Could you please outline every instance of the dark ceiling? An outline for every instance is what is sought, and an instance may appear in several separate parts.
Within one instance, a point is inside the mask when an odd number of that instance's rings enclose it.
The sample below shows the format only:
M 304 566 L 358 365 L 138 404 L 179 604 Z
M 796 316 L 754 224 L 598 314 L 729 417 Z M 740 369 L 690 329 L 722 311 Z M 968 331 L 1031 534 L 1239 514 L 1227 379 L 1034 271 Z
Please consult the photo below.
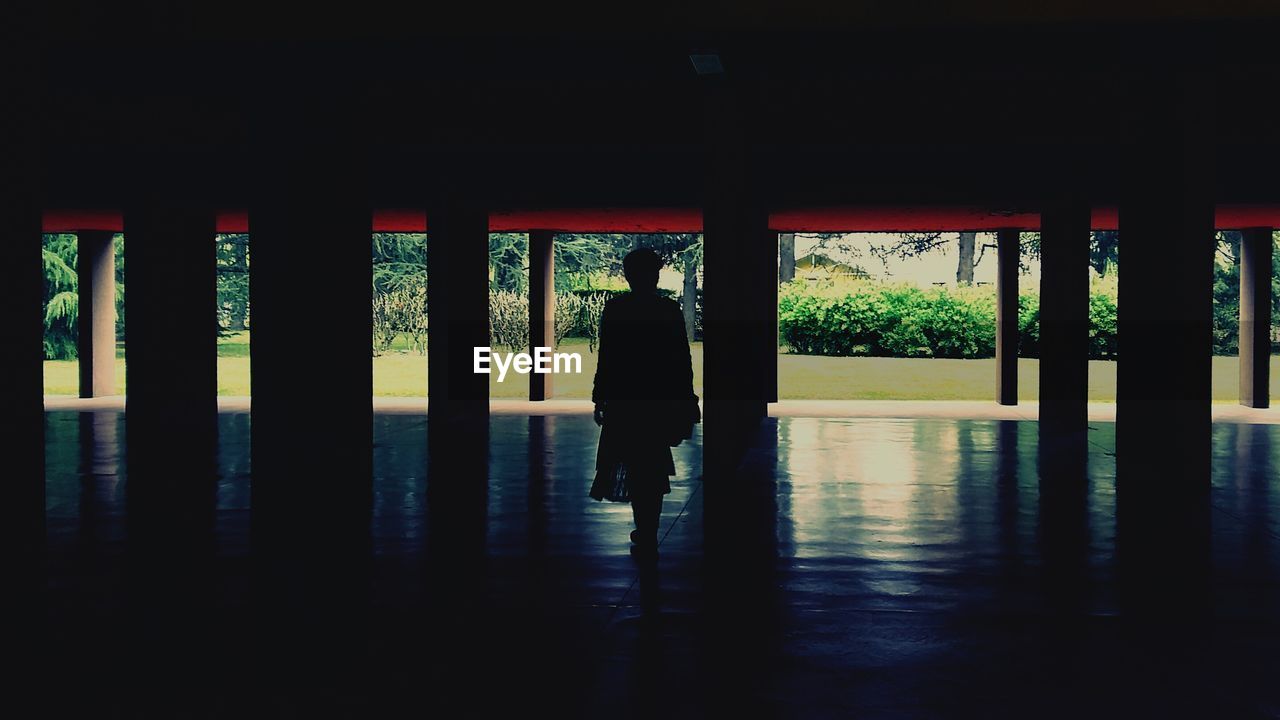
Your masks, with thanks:
M 1154 4 L 1052 3 L 1034 13 L 1015 3 L 992 3 L 966 14 L 936 3 L 933 14 L 856 3 L 724 4 L 720 12 L 670 3 L 622 3 L 611 21 L 596 4 L 532 13 L 531 4 L 391 11 L 374 3 L 345 16 L 234 11 L 226 5 L 115 14 L 97 9 L 43 10 L 39 116 L 47 205 L 106 206 L 162 177 L 229 207 L 243 203 L 248 177 L 261 173 L 260 157 L 282 143 L 323 172 L 331 155 L 335 173 L 361 157 L 374 203 L 413 207 L 442 192 L 472 191 L 494 206 L 697 205 L 704 188 L 707 150 L 740 151 L 761 198 L 778 208 L 806 204 L 967 203 L 1026 208 L 1062 183 L 1086 183 L 1095 202 L 1112 202 L 1126 180 L 1121 168 L 1133 145 L 1184 134 L 1189 106 L 1209 107 L 1211 123 L 1191 131 L 1216 149 L 1220 202 L 1273 202 L 1280 194 L 1270 169 L 1280 157 L 1276 94 L 1280 71 L 1271 41 L 1278 27 L 1273 7 L 1220 3 L 1186 12 Z M 726 73 L 710 78 L 696 75 L 688 54 L 705 51 L 719 54 Z

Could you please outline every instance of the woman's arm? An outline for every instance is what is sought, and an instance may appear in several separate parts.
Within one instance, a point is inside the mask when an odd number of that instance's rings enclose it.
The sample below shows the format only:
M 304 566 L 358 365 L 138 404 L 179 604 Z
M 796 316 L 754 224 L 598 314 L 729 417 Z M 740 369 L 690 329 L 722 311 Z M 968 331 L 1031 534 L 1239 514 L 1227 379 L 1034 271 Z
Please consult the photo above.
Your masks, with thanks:
M 593 380 L 592 400 L 598 410 L 610 397 L 610 384 L 612 372 L 611 356 L 608 351 L 612 344 L 608 340 L 611 333 L 610 310 L 610 304 L 606 303 L 602 312 L 597 340 L 597 364 Z
M 693 386 L 693 376 L 691 354 L 691 350 L 683 315 L 679 308 L 678 304 L 673 304 L 675 309 L 673 316 L 675 346 L 672 352 L 677 364 L 675 380 L 678 384 L 677 390 L 683 394 L 686 390 L 689 397 L 695 397 Z

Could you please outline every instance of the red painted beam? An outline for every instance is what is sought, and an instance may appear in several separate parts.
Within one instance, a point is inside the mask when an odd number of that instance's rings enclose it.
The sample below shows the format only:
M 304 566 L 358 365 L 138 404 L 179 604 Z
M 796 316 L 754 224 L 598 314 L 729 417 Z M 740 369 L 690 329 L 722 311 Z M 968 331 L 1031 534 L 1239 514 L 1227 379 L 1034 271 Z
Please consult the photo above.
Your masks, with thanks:
M 373 211 L 373 232 L 401 233 L 422 233 L 427 231 L 427 222 L 425 210 L 402 209 L 383 209 Z
M 118 210 L 57 209 L 44 211 L 43 220 L 43 233 L 69 233 L 79 231 L 100 231 L 123 232 L 123 222 L 122 213 Z M 243 210 L 225 210 L 217 212 L 216 225 L 216 233 L 241 233 L 248 232 L 248 212 Z
M 57 209 L 59 210 L 46 210 L 43 215 L 43 233 L 68 233 L 80 230 L 89 230 L 119 232 L 123 232 L 123 225 L 122 214 L 117 210 Z
M 919 232 L 992 231 L 1009 227 L 1033 232 L 1039 229 L 1039 213 L 1018 211 L 994 211 L 974 207 L 844 206 L 779 210 L 770 214 L 770 228 L 780 232 Z M 534 228 L 570 233 L 701 233 L 701 211 L 695 208 L 570 208 L 562 209 L 493 211 L 490 215 L 490 232 L 523 232 Z M 90 230 L 121 232 L 124 224 L 119 210 L 59 209 L 44 212 L 44 233 Z M 1215 224 L 1218 229 L 1235 229 L 1253 227 L 1280 227 L 1280 205 L 1225 205 L 1217 207 Z M 425 209 L 382 209 L 373 211 L 371 232 L 426 232 L 428 225 Z M 248 212 L 243 210 L 219 210 L 216 227 L 219 233 L 249 232 Z M 1091 226 L 1096 230 L 1116 230 L 1119 226 L 1117 209 L 1101 207 L 1093 210 Z
M 225 210 L 218 211 L 216 221 L 216 233 L 245 233 L 249 232 L 249 223 L 248 212 L 244 210 Z
M 1280 207 L 1269 205 L 1227 205 L 1217 207 L 1215 213 L 1215 228 L 1220 229 L 1236 229 L 1260 227 L 1267 227 L 1276 228 L 1280 227 Z
M 518 232 L 530 229 L 541 229 L 573 233 L 697 233 L 702 231 L 701 210 L 696 208 L 578 208 L 580 209 L 497 211 L 490 213 L 490 232 Z
M 770 228 L 783 232 L 931 232 L 954 231 L 992 231 L 1005 228 L 1036 229 L 1039 225 L 1039 217 L 1037 213 L 1019 211 L 997 212 L 975 207 L 841 206 L 834 207 L 801 208 L 772 212 L 770 218 Z

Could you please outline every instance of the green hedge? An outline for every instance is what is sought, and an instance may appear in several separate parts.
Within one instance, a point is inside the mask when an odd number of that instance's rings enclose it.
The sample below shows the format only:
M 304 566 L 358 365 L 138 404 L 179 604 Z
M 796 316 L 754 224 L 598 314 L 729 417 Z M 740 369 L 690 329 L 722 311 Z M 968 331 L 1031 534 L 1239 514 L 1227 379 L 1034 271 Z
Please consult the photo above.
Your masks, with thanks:
M 978 287 L 922 289 L 914 286 L 861 283 L 836 289 L 816 287 L 799 282 L 785 285 L 779 297 L 779 330 L 783 344 L 796 354 L 839 356 L 982 358 L 995 356 L 995 296 L 993 287 Z M 1116 305 L 1114 284 L 1095 283 L 1090 303 L 1090 358 L 1111 359 L 1116 358 Z M 1024 357 L 1039 357 L 1039 297 L 1030 293 L 1021 295 L 1019 311 L 1019 354 Z
M 606 301 L 611 298 L 630 291 L 615 289 L 575 289 L 566 292 L 584 300 L 602 298 Z M 702 341 L 702 322 L 703 290 L 699 287 L 696 291 L 694 336 L 691 340 Z M 580 321 L 576 323 L 572 329 L 568 331 L 569 335 L 581 337 L 594 337 L 596 330 L 584 324 L 590 320 L 590 316 L 584 315 Z M 657 288 L 657 294 L 674 300 L 678 303 L 682 303 L 682 293 L 674 290 L 663 288 Z

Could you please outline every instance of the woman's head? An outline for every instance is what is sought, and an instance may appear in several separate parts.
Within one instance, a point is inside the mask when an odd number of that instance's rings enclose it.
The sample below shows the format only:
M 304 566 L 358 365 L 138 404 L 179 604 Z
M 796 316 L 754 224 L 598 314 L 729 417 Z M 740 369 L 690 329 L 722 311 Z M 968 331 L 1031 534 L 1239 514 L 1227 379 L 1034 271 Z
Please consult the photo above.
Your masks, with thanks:
M 623 263 L 624 275 L 633 291 L 653 291 L 657 285 L 659 271 L 662 265 L 661 258 L 652 250 L 645 248 L 630 251 L 624 258 Z

